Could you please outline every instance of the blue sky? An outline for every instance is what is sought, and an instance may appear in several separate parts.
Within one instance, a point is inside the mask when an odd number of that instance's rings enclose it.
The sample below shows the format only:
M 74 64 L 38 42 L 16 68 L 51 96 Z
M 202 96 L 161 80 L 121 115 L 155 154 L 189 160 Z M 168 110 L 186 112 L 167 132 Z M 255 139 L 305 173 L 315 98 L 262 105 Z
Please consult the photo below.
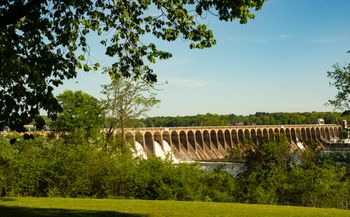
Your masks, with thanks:
M 169 83 L 159 87 L 158 97 L 161 101 L 158 107 L 149 112 L 149 116 L 166 116 L 189 115 L 208 113 L 227 114 L 251 114 L 257 112 L 292 112 L 333 111 L 332 107 L 324 105 L 329 99 L 333 99 L 336 93 L 336 89 L 330 86 L 326 73 L 334 63 L 345 64 L 350 61 L 350 54 L 345 53 L 350 49 L 350 0 L 268 0 L 261 11 L 256 12 L 256 18 L 245 25 L 241 25 L 238 21 L 223 23 L 211 17 L 205 21 L 214 32 L 218 44 L 211 48 L 203 50 L 189 50 L 187 42 L 180 40 L 173 43 L 157 42 L 158 45 L 173 53 L 173 58 L 165 61 L 159 61 L 153 67 L 160 83 Z M 100 93 L 101 85 L 109 82 L 109 77 L 100 73 L 90 73 L 80 72 L 76 79 L 64 82 L 64 85 L 56 90 L 57 95 L 65 89 L 82 90 L 98 98 L 102 97 Z M 93 59 L 104 61 L 103 51 L 97 49 L 91 53 Z

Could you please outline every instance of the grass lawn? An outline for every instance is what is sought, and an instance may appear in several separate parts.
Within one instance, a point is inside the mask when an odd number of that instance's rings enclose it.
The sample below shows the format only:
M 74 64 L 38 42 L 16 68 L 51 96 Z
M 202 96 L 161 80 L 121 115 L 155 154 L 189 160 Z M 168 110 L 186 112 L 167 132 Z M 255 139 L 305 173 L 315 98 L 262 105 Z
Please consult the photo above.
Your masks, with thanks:
M 187 216 L 199 216 L 197 217 L 207 216 L 259 217 L 320 217 L 324 216 L 335 217 L 350 217 L 350 211 L 333 209 L 308 208 L 302 207 L 280 206 L 255 205 L 226 203 L 202 202 L 155 201 L 133 200 L 97 199 L 43 198 L 0 198 L 0 217 L 79 217 L 114 217 L 118 216 L 135 217 L 158 216 L 176 216 L 180 217 Z

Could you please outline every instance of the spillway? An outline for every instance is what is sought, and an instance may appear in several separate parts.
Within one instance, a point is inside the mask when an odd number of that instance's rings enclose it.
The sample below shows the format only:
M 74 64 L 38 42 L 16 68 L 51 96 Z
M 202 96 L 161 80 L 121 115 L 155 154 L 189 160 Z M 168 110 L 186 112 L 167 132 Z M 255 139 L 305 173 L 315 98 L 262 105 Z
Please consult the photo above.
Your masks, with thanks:
M 147 159 L 147 155 L 144 150 L 142 146 L 139 142 L 136 141 L 135 144 L 135 148 L 133 152 L 133 157 L 140 157 L 144 159 Z
M 158 157 L 159 157 L 164 160 L 165 158 L 166 160 L 166 156 L 160 144 L 156 141 L 154 141 L 154 154 Z
M 171 148 L 167 141 L 163 140 L 163 144 L 164 152 L 166 156 L 170 156 L 174 163 L 179 163 L 180 161 L 180 160 L 176 158 L 176 157 L 173 153 Z
M 173 153 L 171 148 L 167 141 L 163 141 L 163 149 L 162 147 L 158 142 L 154 141 L 154 155 L 164 160 L 168 157 L 175 163 L 179 163 L 180 161 Z M 139 157 L 143 159 L 148 159 L 147 155 L 143 147 L 139 142 L 135 141 L 135 146 L 133 150 L 133 157 Z

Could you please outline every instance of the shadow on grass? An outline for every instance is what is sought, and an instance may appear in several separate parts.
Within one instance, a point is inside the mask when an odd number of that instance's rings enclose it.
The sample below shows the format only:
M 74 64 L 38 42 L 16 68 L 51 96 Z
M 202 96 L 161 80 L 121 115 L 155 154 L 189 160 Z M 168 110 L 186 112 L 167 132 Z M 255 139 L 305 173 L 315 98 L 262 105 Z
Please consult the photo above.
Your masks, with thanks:
M 0 216 L 3 217 L 148 217 L 149 215 L 134 214 L 126 213 L 111 211 L 104 211 L 82 210 L 77 210 L 55 209 L 48 209 L 34 208 L 20 207 L 0 206 Z
M 4 198 L 0 197 L 0 201 L 5 201 L 3 202 L 10 201 L 14 201 L 17 199 L 9 198 Z

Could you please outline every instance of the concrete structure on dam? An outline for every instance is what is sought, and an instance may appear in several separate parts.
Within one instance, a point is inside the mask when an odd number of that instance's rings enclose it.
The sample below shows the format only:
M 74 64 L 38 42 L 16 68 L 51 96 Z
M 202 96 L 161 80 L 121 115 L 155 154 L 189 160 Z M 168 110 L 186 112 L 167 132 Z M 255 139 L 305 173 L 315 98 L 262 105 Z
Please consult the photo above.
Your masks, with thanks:
M 281 134 L 285 135 L 291 145 L 291 150 L 302 149 L 304 144 L 301 142 L 309 140 L 316 142 L 321 145 L 326 143 L 334 139 L 338 139 L 343 129 L 343 126 L 332 124 L 305 124 L 301 125 L 255 125 L 233 126 L 219 126 L 211 127 L 207 126 L 195 127 L 148 128 L 137 128 L 127 129 L 126 139 L 135 144 L 136 154 L 143 157 L 154 155 L 161 157 L 168 154 L 176 161 L 217 161 L 224 160 L 228 155 L 228 150 L 234 146 L 239 144 L 243 144 L 248 141 L 258 144 L 263 142 L 274 141 L 278 140 Z

